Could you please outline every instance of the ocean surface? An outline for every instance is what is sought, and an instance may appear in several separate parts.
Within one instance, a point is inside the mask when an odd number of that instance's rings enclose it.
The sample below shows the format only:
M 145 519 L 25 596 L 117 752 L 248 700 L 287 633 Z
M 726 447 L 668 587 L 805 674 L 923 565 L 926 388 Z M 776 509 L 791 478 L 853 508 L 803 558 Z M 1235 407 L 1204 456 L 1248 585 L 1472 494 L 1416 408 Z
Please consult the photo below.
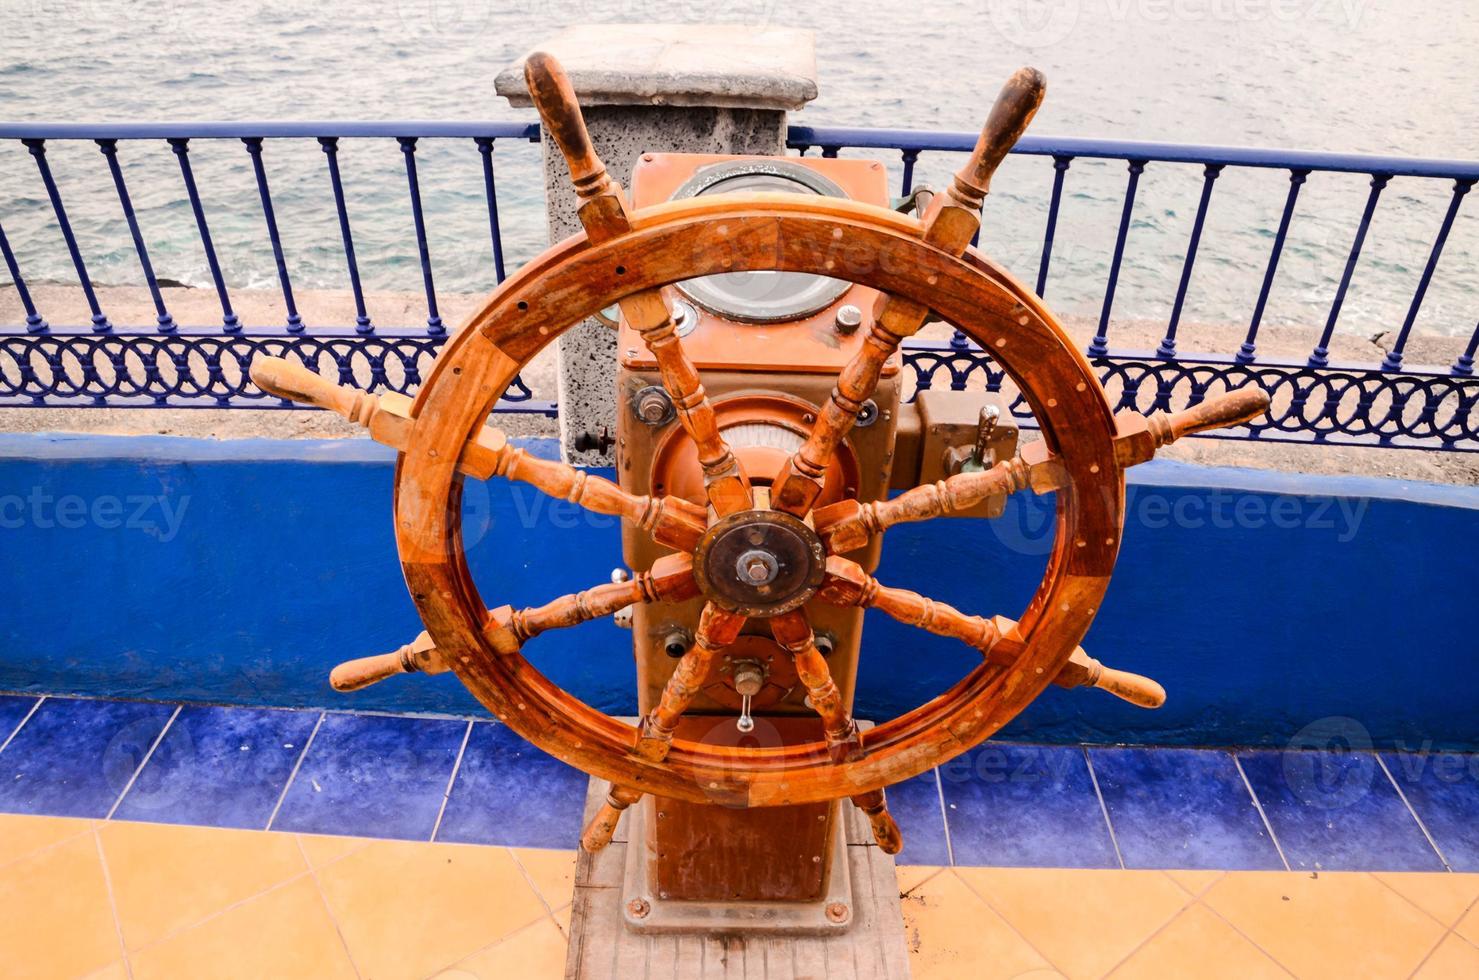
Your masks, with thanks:
M 184 0 L 0 0 L 0 120 L 58 122 L 256 120 L 525 120 L 493 93 L 493 75 L 539 41 L 576 22 L 709 21 L 812 29 L 816 33 L 820 97 L 792 120 L 808 124 L 975 130 L 1004 78 L 1023 63 L 1043 69 L 1050 85 L 1033 133 L 1471 159 L 1479 157 L 1479 3 L 1469 0 L 979 0 L 958 3 L 639 0 L 431 0 L 197 3 Z M 1227 170 L 1217 182 L 1183 319 L 1247 327 L 1289 182 L 1281 170 Z M 1340 329 L 1370 333 L 1399 328 L 1452 192 L 1451 182 L 1397 178 L 1385 190 L 1341 316 Z M 1303 191 L 1264 322 L 1323 325 L 1369 188 L 1365 176 L 1316 174 Z M 471 141 L 426 140 L 417 153 L 437 286 L 442 291 L 484 291 L 495 285 L 479 155 Z M 1171 309 L 1202 181 L 1200 167 L 1152 164 L 1140 182 L 1115 309 L 1116 317 L 1165 318 Z M 401 152 L 393 140 L 346 140 L 340 153 L 360 266 L 367 290 L 421 290 Z M 1063 313 L 1093 315 L 1100 309 L 1125 187 L 1124 163 L 1076 161 L 1069 171 L 1046 298 Z M 268 141 L 265 156 L 292 281 L 298 290 L 348 286 L 323 152 L 313 140 Z M 276 273 L 247 152 L 237 140 L 200 140 L 191 149 L 211 229 L 231 288 L 276 287 Z M 116 286 L 144 282 L 103 157 L 93 143 L 53 141 L 47 149 L 93 281 Z M 174 158 L 163 143 L 124 142 L 120 157 L 158 276 L 199 287 L 211 282 Z M 28 281 L 77 281 L 33 161 L 16 141 L 0 141 L 0 220 Z M 1053 169 L 1048 158 L 1009 159 L 988 202 L 983 246 L 1031 283 L 1035 278 Z M 1417 325 L 1421 330 L 1468 335 L 1479 315 L 1479 193 L 1462 207 Z M 510 269 L 545 245 L 537 145 L 501 140 L 495 155 L 502 229 Z M 915 179 L 943 186 L 960 157 L 924 156 Z

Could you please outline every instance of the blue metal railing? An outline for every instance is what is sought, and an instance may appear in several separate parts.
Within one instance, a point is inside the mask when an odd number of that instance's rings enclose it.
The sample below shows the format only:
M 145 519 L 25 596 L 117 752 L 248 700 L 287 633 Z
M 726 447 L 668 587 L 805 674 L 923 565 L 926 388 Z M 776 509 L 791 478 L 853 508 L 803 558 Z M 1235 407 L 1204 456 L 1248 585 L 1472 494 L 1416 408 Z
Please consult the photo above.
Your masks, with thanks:
M 523 123 L 390 122 L 386 123 L 247 122 L 109 125 L 0 124 L 0 140 L 20 140 L 31 153 L 90 312 L 89 326 L 51 326 L 37 308 L 0 222 L 0 248 L 26 317 L 23 327 L 0 328 L 0 405 L 282 406 L 249 384 L 245 369 L 257 352 L 291 353 L 318 370 L 335 369 L 343 382 L 403 389 L 414 386 L 447 335 L 439 311 L 416 161 L 418 141 L 433 138 L 471 140 L 479 152 L 497 282 L 506 275 L 492 156 L 496 140 L 538 141 L 538 125 Z M 1086 351 L 1123 409 L 1164 410 L 1194 403 L 1221 388 L 1258 383 L 1275 398 L 1270 417 L 1231 438 L 1479 451 L 1479 382 L 1472 377 L 1479 325 L 1454 363 L 1441 368 L 1405 365 L 1407 344 L 1463 199 L 1479 177 L 1479 161 L 1452 161 L 1242 148 L 1028 136 L 1013 152 L 1052 158 L 1053 174 L 1036 280 L 1038 293 L 1046 291 L 1064 191 L 1075 159 L 1123 160 L 1128 174 L 1096 328 Z M 1254 308 L 1240 343 L 1226 352 L 1181 352 L 1177 335 L 1216 181 L 1230 168 L 1272 169 L 1288 175 L 1288 189 Z M 1451 195 L 1402 325 L 1379 364 L 1331 364 L 1328 350 L 1384 188 L 1396 177 L 1452 181 Z M 1305 358 L 1270 358 L 1258 351 L 1259 332 L 1302 187 L 1317 173 L 1364 174 L 1371 186 L 1322 330 Z M 395 139 L 402 152 L 427 313 L 425 327 L 375 325 L 367 312 L 339 166 L 340 139 Z M 324 151 L 356 315 L 354 325 L 306 328 L 298 312 L 263 161 L 273 141 L 314 138 Z M 1201 190 L 1165 333 L 1154 351 L 1125 351 L 1110 347 L 1111 318 L 1141 177 L 1150 166 L 1200 167 Z M 244 326 L 234 311 L 189 159 L 192 140 L 240 140 L 250 160 L 287 319 L 281 328 Z M 119 165 L 120 141 L 166 141 L 173 150 L 222 312 L 220 327 L 178 326 L 166 306 Z M 116 327 L 101 307 L 46 155 L 47 142 L 93 140 L 105 159 L 157 316 L 151 328 Z M 792 126 L 787 144 L 795 151 L 837 156 L 843 149 L 898 152 L 902 169 L 900 193 L 910 193 L 922 154 L 968 152 L 976 141 L 975 133 Z M 915 342 L 905 352 L 917 386 L 929 387 L 943 374 L 956 389 L 978 382 L 997 390 L 1007 381 L 988 356 L 958 334 L 949 342 Z M 554 413 L 519 383 L 498 410 Z M 1013 411 L 1031 420 L 1020 400 Z

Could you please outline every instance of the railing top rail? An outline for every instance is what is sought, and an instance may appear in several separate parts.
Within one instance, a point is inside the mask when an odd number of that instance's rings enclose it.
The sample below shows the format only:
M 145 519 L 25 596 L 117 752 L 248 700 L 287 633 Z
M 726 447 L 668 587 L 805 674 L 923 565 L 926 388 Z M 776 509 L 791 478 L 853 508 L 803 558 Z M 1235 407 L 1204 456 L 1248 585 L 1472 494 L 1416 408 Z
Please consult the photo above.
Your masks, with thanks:
M 280 121 L 113 123 L 50 123 L 0 122 L 0 139 L 80 140 L 298 138 L 335 137 L 342 138 L 377 137 L 460 138 L 517 138 L 538 141 L 540 137 L 538 123 L 482 121 Z
M 1200 145 L 1107 139 L 1026 135 L 1018 141 L 1012 152 L 1050 156 L 1080 157 L 1320 171 L 1479 180 L 1479 160 L 1453 160 L 1231 146 Z M 941 151 L 971 151 L 979 137 L 975 132 L 833 127 L 790 126 L 787 145 Z
M 0 122 L 0 139 L 82 140 L 296 138 L 330 137 L 347 138 L 513 138 L 539 141 L 538 123 L 511 121 L 402 121 L 252 121 L 224 122 L 90 123 Z M 1035 155 L 1376 174 L 1479 181 L 1479 160 L 1456 160 L 1298 150 L 1088 138 L 1027 135 L 1018 142 L 1013 152 Z M 788 131 L 788 146 L 837 146 L 853 148 L 967 152 L 975 146 L 976 132 L 792 125 Z

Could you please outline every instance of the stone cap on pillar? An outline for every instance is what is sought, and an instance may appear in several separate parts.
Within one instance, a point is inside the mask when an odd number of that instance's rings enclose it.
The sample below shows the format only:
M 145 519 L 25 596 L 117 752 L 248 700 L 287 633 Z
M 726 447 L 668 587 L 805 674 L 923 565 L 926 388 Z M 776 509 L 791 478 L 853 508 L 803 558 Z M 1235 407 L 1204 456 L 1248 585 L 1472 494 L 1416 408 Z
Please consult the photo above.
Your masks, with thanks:
M 535 49 L 552 53 L 562 64 L 582 105 L 648 105 L 796 110 L 817 97 L 814 32 L 807 30 L 721 25 L 671 24 L 594 24 L 570 27 Z M 532 106 L 523 75 L 524 57 L 495 76 L 495 91 L 517 107 Z

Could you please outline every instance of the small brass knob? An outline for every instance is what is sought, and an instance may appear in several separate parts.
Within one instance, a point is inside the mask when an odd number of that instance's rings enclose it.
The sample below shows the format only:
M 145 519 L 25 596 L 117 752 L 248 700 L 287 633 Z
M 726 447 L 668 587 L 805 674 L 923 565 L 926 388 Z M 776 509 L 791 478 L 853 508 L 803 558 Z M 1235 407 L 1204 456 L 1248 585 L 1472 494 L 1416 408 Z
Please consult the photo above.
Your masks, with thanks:
M 835 328 L 838 333 L 847 336 L 857 331 L 862 321 L 862 312 L 858 306 L 851 304 L 846 304 L 838 308 L 835 317 Z
M 758 694 L 764 685 L 765 671 L 762 665 L 751 661 L 746 661 L 735 665 L 733 676 L 733 681 L 736 692 L 745 697 L 752 697 Z

